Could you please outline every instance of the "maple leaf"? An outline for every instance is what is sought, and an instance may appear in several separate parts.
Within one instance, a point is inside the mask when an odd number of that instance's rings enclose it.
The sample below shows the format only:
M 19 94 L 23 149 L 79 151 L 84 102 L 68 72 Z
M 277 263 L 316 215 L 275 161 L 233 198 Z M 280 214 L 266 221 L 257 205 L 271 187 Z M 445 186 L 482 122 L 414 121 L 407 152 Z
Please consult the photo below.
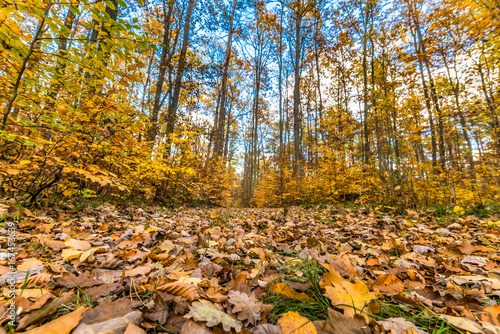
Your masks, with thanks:
M 202 299 L 198 302 L 193 302 L 193 304 L 189 307 L 190 309 L 189 313 L 184 316 L 189 319 L 192 318 L 197 321 L 206 321 L 208 327 L 212 327 L 221 324 L 225 331 L 229 332 L 233 327 L 237 332 L 241 331 L 241 323 L 233 318 L 227 314 L 215 308 L 214 304 L 207 300 Z
M 246 325 L 251 324 L 255 325 L 258 320 L 260 320 L 260 312 L 262 308 L 263 303 L 258 301 L 253 292 L 250 296 L 244 293 L 237 291 L 230 291 L 228 295 L 228 302 L 234 305 L 232 312 L 239 313 L 237 319 L 240 320 L 248 320 Z

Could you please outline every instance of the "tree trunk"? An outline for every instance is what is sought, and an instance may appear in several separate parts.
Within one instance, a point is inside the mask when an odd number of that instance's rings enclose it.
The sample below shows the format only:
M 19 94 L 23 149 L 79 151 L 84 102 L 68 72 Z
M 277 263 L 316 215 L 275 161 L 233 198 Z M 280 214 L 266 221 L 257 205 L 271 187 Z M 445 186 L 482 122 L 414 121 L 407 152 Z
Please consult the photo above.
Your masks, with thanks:
M 161 104 L 161 99 L 167 66 L 171 57 L 174 52 L 169 48 L 170 34 L 170 23 L 173 7 L 174 2 L 170 0 L 169 4 L 168 13 L 164 13 L 164 32 L 162 44 L 163 44 L 162 51 L 160 58 L 159 72 L 157 81 L 156 85 L 153 109 L 150 116 L 150 124 L 147 135 L 147 140 L 151 142 L 151 149 L 154 145 L 154 142 L 156 138 L 158 130 L 158 120 L 159 112 Z
M 214 150 L 216 155 L 220 157 L 222 154 L 222 149 L 224 128 L 225 120 L 225 108 L 227 88 L 227 84 L 229 64 L 231 55 L 231 50 L 233 30 L 233 26 L 235 10 L 237 4 L 237 0 L 233 0 L 232 12 L 230 19 L 230 24 L 225 57 L 224 68 L 221 89 L 221 94 L 220 109 L 218 113 L 218 121 L 217 128 L 214 145 Z
M 183 73 L 185 69 L 186 57 L 187 50 L 189 42 L 189 35 L 191 22 L 191 18 L 192 12 L 194 5 L 194 0 L 189 0 L 189 3 L 185 21 L 182 49 L 179 58 L 178 69 L 173 91 L 172 104 L 169 108 L 167 118 L 166 141 L 166 151 L 165 155 L 170 157 L 171 145 L 171 135 L 173 135 L 177 112 L 180 93 L 182 79 Z
M 301 128 L 300 111 L 300 80 L 301 46 L 301 26 L 300 28 L 301 21 L 301 17 L 296 14 L 295 23 L 295 52 L 294 85 L 294 92 L 293 96 L 294 100 L 293 109 L 293 116 L 294 124 L 293 128 L 294 132 L 294 171 L 297 176 L 301 176 L 302 172 L 301 140 L 300 132 Z

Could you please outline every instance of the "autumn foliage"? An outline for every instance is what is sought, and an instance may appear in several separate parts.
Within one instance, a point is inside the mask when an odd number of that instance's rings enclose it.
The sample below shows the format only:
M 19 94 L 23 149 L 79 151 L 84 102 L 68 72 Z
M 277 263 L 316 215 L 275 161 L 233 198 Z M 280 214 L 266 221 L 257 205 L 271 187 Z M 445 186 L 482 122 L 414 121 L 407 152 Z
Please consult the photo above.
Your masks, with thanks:
M 498 4 L 493 1 L 362 0 L 333 3 L 326 1 L 286 1 L 275 6 L 266 2 L 170 1 L 126 2 L 115 0 L 101 2 L 28 0 L 23 2 L 9 1 L 0 8 L 0 91 L 2 114 L 0 129 L 0 189 L 3 194 L 32 204 L 43 198 L 51 200 L 86 198 L 146 201 L 174 205 L 179 203 L 248 206 L 273 206 L 343 202 L 371 203 L 405 207 L 421 205 L 467 206 L 497 202 L 499 192 L 500 125 Z

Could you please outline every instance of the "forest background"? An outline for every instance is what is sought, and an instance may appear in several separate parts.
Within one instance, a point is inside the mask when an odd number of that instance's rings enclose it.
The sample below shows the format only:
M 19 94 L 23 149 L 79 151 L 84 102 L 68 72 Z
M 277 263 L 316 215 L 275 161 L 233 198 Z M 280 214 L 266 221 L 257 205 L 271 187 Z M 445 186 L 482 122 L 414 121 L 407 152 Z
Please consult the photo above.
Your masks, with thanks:
M 3 196 L 11 196 L 30 203 L 88 198 L 101 200 L 153 202 L 168 205 L 268 206 L 305 205 L 349 201 L 404 207 L 430 206 L 479 208 L 499 201 L 500 113 L 500 2 L 496 0 L 360 0 L 344 1 L 308 0 L 252 1 L 193 0 L 27 1 L 4 0 L 0 6 L 0 105 L 3 112 L 0 127 L 0 190 Z

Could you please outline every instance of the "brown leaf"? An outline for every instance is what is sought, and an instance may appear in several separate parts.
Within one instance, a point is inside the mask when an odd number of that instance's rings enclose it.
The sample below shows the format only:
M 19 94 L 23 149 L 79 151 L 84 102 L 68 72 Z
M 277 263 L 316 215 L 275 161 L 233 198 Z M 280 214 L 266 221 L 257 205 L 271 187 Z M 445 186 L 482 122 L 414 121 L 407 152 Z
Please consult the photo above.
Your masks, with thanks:
M 246 294 L 236 291 L 230 291 L 228 295 L 228 302 L 234 305 L 232 312 L 239 313 L 237 319 L 240 320 L 247 320 L 246 325 L 251 324 L 255 325 L 260 318 L 260 312 L 262 308 L 263 303 L 258 301 L 253 292 L 250 296 Z
M 187 320 L 187 319 L 180 315 L 171 315 L 167 320 L 163 327 L 172 332 L 176 332 L 176 333 L 180 332 L 182 327 Z
M 187 320 L 183 325 L 180 331 L 180 334 L 212 334 L 213 332 L 203 323 L 198 323 L 191 320 Z
M 376 322 L 383 327 L 387 331 L 393 331 L 397 333 L 412 334 L 426 334 L 426 332 L 416 328 L 414 324 L 404 318 L 390 318 Z
M 143 310 L 145 318 L 152 321 L 160 324 L 164 324 L 166 322 L 169 315 L 169 311 L 168 302 L 163 301 L 157 294 L 154 299 L 147 304 Z M 172 298 L 173 300 L 173 295 Z
M 146 331 L 145 331 L 141 328 L 137 326 L 131 322 L 132 323 L 129 323 L 124 333 L 122 334 L 146 334 Z
M 108 300 L 100 304 L 95 308 L 85 313 L 83 318 L 81 322 L 87 324 L 93 324 L 103 322 L 110 319 L 122 317 L 134 311 L 133 309 L 134 303 L 128 298 L 123 298 L 113 301 Z
M 128 270 L 126 270 L 124 276 L 127 277 L 131 277 L 147 275 L 148 274 L 155 268 L 154 265 L 150 264 L 146 264 L 146 265 L 141 266 Z
M 119 317 L 115 317 L 101 322 L 91 324 L 83 323 L 83 319 L 81 324 L 71 333 L 73 334 L 122 334 L 131 323 L 138 326 L 141 322 L 142 318 L 142 313 L 139 311 L 134 311 Z
M 328 320 L 324 321 L 314 321 L 313 323 L 318 333 L 319 334 L 367 334 L 372 333 L 372 331 L 366 322 L 365 318 L 357 314 L 353 317 L 346 316 L 332 309 L 328 309 Z
M 88 242 L 83 240 L 71 239 L 67 239 L 64 243 L 66 247 L 71 248 L 75 250 L 82 251 L 86 251 L 90 249 L 91 248 L 91 244 Z
M 26 334 L 69 334 L 79 323 L 82 317 L 84 312 L 88 309 L 84 307 L 81 307 L 76 310 L 70 313 L 56 319 L 50 322 L 26 332 Z
M 37 267 L 42 266 L 43 266 L 43 262 L 42 262 L 35 258 L 29 258 L 25 260 L 17 267 L 17 270 L 31 270 Z
M 397 276 L 393 275 L 385 274 L 381 274 L 376 280 L 374 284 L 374 288 L 376 288 L 380 291 L 386 293 L 399 293 L 403 291 L 405 287 L 403 283 Z
M 29 325 L 34 325 L 40 322 L 52 312 L 56 309 L 62 305 L 76 301 L 76 294 L 72 291 L 63 293 L 60 297 L 56 297 L 49 293 L 44 294 L 41 298 L 36 301 L 31 307 L 27 309 L 28 314 L 23 317 L 20 321 L 17 327 L 17 330 L 21 330 L 25 329 Z M 47 295 L 47 297 L 43 296 Z
M 83 288 L 87 288 L 100 285 L 104 283 L 104 282 L 88 278 L 83 275 L 76 276 L 70 273 L 66 273 L 61 277 L 53 278 L 53 282 L 55 286 L 62 286 L 68 288 L 72 288 L 76 287 Z
M 281 327 L 277 325 L 267 324 L 261 324 L 252 329 L 252 333 L 255 334 L 282 334 L 282 332 Z
M 161 290 L 177 296 L 181 296 L 186 298 L 187 300 L 192 301 L 199 299 L 200 295 L 198 289 L 196 285 L 186 283 L 178 282 L 172 282 L 174 283 L 169 283 L 161 286 L 156 289 Z

